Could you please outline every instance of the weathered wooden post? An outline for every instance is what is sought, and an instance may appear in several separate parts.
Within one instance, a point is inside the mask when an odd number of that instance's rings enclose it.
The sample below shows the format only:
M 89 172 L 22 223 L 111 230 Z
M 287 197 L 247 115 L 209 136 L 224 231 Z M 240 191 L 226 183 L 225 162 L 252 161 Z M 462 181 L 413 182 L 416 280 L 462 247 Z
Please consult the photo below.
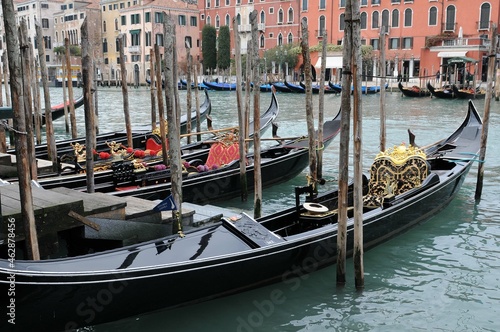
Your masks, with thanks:
M 500 100 L 500 84 L 496 84 L 495 85 L 495 100 L 498 101 Z M 500 70 L 498 67 L 496 70 L 496 77 L 495 82 L 499 82 L 500 83 Z
M 353 130 L 354 152 L 353 170 L 354 176 L 354 189 L 353 193 L 354 207 L 354 242 L 353 255 L 355 278 L 355 286 L 358 290 L 364 287 L 364 272 L 363 257 L 364 253 L 363 246 L 363 183 L 362 178 L 363 174 L 362 153 L 362 112 L 361 79 L 361 70 L 362 66 L 361 47 L 360 2 L 356 0 L 349 0 L 352 14 L 352 22 L 351 26 L 352 32 L 351 36 L 352 40 L 352 60 L 354 93 L 353 100 Z
M 2 7 L 6 41 L 7 46 L 6 51 L 9 62 L 10 84 L 12 99 L 13 116 L 14 128 L 16 128 L 14 135 L 16 151 L 18 178 L 20 192 L 20 197 L 21 213 L 24 226 L 28 259 L 35 260 L 39 260 L 40 258 L 38 247 L 37 230 L 36 232 L 32 190 L 30 180 L 30 167 L 27 156 L 28 152 L 28 148 L 26 122 L 23 91 L 21 83 L 23 79 L 21 72 L 21 64 L 20 43 L 18 39 L 18 34 L 16 30 L 16 12 L 12 0 L 3 0 L 1 3 Z
M 164 15 L 164 34 L 165 38 L 164 55 L 165 86 L 166 92 L 166 103 L 168 126 L 168 132 L 169 150 L 171 177 L 171 192 L 178 211 L 172 211 L 173 223 L 173 232 L 182 235 L 182 171 L 180 145 L 179 127 L 177 124 L 178 112 L 180 112 L 180 108 L 175 108 L 174 105 L 176 99 L 174 95 L 176 90 L 174 86 L 177 82 L 175 71 L 177 70 L 175 66 L 175 25 L 171 15 Z
M 381 79 L 380 84 L 381 89 L 380 92 L 380 101 L 379 99 L 380 107 L 380 151 L 386 151 L 386 115 L 385 111 L 386 93 L 385 88 L 386 80 L 385 45 L 385 26 L 382 26 L 380 30 L 379 40 L 380 48 L 380 56 L 379 69 Z
M 262 211 L 262 189 L 261 166 L 261 157 L 260 153 L 261 149 L 260 132 L 260 88 L 261 83 L 260 72 L 260 63 L 258 41 L 257 10 L 253 10 L 250 14 L 251 33 L 252 35 L 251 43 L 252 43 L 251 55 L 253 63 L 253 70 L 252 77 L 254 86 L 253 89 L 253 106 L 254 110 L 253 114 L 254 128 L 254 203 L 254 217 L 257 218 L 261 217 Z
M 352 83 L 352 31 L 351 27 L 352 23 L 352 9 L 350 5 L 346 5 L 345 14 L 345 24 L 343 44 L 343 53 L 342 84 L 343 88 L 341 94 L 341 123 L 339 153 L 339 167 L 338 186 L 339 190 L 338 209 L 338 225 L 337 248 L 337 272 L 336 274 L 337 284 L 342 285 L 346 283 L 346 264 L 347 242 L 347 227 L 348 189 L 349 153 L 350 131 L 351 103 L 351 92 L 349 88 Z
M 235 47 L 235 57 L 236 79 L 236 92 L 237 106 L 239 130 L 239 142 L 240 164 L 240 179 L 241 197 L 241 201 L 245 202 L 248 198 L 248 188 L 246 172 L 246 153 L 245 148 L 246 130 L 244 109 L 242 103 L 242 74 L 241 45 L 240 47 L 241 41 L 238 29 L 239 25 L 237 20 L 233 17 L 233 28 Z
M 186 108 L 187 116 L 186 133 L 190 134 L 192 130 L 191 126 L 192 106 L 192 101 L 191 84 L 192 80 L 191 77 L 192 57 L 190 52 L 191 46 L 187 41 L 186 43 L 186 47 L 187 67 L 187 80 L 186 78 L 187 86 L 187 95 L 186 93 L 187 99 Z M 187 144 L 191 143 L 191 135 L 187 135 Z
M 172 46 L 173 50 L 172 49 L 173 55 L 172 57 L 173 61 L 173 75 L 173 85 L 174 99 L 175 117 L 178 130 L 180 135 L 180 128 L 181 106 L 178 89 L 179 80 L 178 77 L 178 67 L 176 47 L 176 34 L 175 23 L 172 32 L 173 42 Z
M 163 164 L 167 166 L 169 165 L 168 153 L 167 152 L 166 130 L 166 126 L 164 105 L 164 101 L 162 93 L 163 89 L 162 88 L 162 68 L 161 64 L 160 53 L 158 44 L 155 44 L 154 48 L 155 50 L 155 58 L 156 64 L 155 68 L 156 78 L 156 84 L 158 107 L 160 133 L 162 145 L 162 154 Z
M 124 49 L 123 40 L 125 37 L 125 35 L 121 34 L 118 37 L 118 42 L 120 58 L 120 65 L 121 75 L 123 103 L 125 122 L 127 137 L 127 143 L 128 147 L 133 148 L 132 134 L 131 129 L 131 124 L 129 108 L 128 91 L 127 80 L 126 82 L 127 73 L 124 54 Z
M 91 193 L 95 192 L 94 171 L 93 155 L 92 151 L 94 151 L 96 146 L 95 137 L 95 131 L 94 116 L 95 114 L 92 103 L 92 76 L 93 70 L 92 59 L 90 54 L 91 50 L 90 49 L 88 22 L 86 17 L 81 27 L 82 49 L 82 68 L 83 90 L 84 101 L 85 123 L 86 141 L 85 139 L 86 153 L 86 172 L 87 192 Z
M 495 73 L 496 56 L 498 39 L 497 31 L 497 27 L 495 24 L 492 28 L 488 62 L 487 83 L 485 101 L 483 119 L 479 160 L 484 161 L 486 157 L 486 152 L 488 131 L 490 114 L 490 109 L 492 96 L 493 80 Z M 479 201 L 482 193 L 484 173 L 484 163 L 479 163 L 477 181 L 475 195 L 475 200 Z
M 195 95 L 196 113 L 196 130 L 198 133 L 201 132 L 201 123 L 200 106 L 199 97 L 198 76 L 198 68 L 197 64 L 193 64 L 194 80 Z M 201 141 L 201 134 L 197 134 L 197 141 Z
M 40 107 L 40 91 L 38 77 L 38 61 L 35 57 L 33 52 L 33 48 L 30 48 L 30 58 L 32 59 L 31 68 L 32 81 L 31 82 L 31 88 L 33 95 L 33 115 L 36 144 L 41 144 L 42 139 L 42 135 L 41 131 L 42 127 L 42 117 Z
M 62 87 L 63 97 L 64 109 L 65 129 L 66 133 L 69 133 L 70 131 L 69 109 L 69 105 L 66 103 L 67 99 L 67 88 L 65 83 L 66 71 L 67 64 L 66 63 L 66 58 L 63 59 L 65 60 L 61 60 L 61 69 L 62 73 L 61 77 L 62 81 Z
M 5 95 L 6 99 L 5 103 L 6 107 L 11 105 L 11 100 L 10 91 L 8 86 L 9 78 L 8 63 L 8 59 L 7 52 L 3 52 L 2 56 L 3 70 L 3 74 L 5 91 Z
M 31 49 L 32 45 L 28 40 L 28 33 L 26 20 L 22 19 L 20 23 L 19 36 L 21 51 L 21 57 L 23 61 L 21 67 L 23 80 L 24 100 L 24 107 L 27 135 L 28 158 L 30 165 L 30 169 L 31 179 L 36 180 L 37 178 L 37 166 L 34 147 L 35 144 L 34 139 L 33 120 L 32 97 L 32 89 L 31 85 L 32 77 L 32 73 L 31 64 L 34 62 L 31 56 L 32 54 Z
M 326 67 L 327 47 L 327 31 L 323 31 L 322 44 L 321 72 L 320 73 L 320 89 L 318 99 L 319 99 L 318 124 L 317 147 L 317 168 L 316 172 L 318 180 L 322 180 L 322 172 L 323 150 L 324 149 L 323 142 L 323 133 L 324 111 L 324 99 L 325 87 L 324 87 Z
M 307 20 L 303 19 L 301 21 L 301 33 L 302 37 L 301 42 L 302 56 L 304 63 L 304 71 L 306 100 L 306 118 L 309 146 L 309 177 L 308 182 L 313 188 L 315 193 L 317 190 L 317 160 L 315 134 L 312 95 L 312 86 L 311 63 L 310 55 L 309 51 L 308 34 Z
M 156 129 L 156 108 L 155 87 L 155 54 L 155 50 L 153 46 L 150 51 L 150 85 L 151 107 L 151 118 L 152 130 Z
M 72 74 L 72 68 L 70 60 L 70 54 L 69 39 L 65 37 L 65 49 L 66 65 L 67 83 L 69 103 L 69 112 L 71 127 L 72 138 L 77 138 L 77 127 L 75 111 L 74 106 L 74 100 Z M 63 84 L 64 86 L 64 79 Z
M 54 128 L 52 118 L 50 95 L 48 83 L 48 77 L 46 61 L 45 54 L 45 47 L 43 37 L 42 28 L 40 22 L 36 21 L 35 23 L 36 31 L 36 35 L 38 47 L 38 53 L 40 61 L 40 65 L 41 77 L 43 89 L 44 96 L 45 118 L 45 124 L 47 145 L 47 149 L 49 158 L 52 162 L 52 169 L 55 173 L 58 169 L 57 160 L 57 150 L 55 140 L 54 132 Z

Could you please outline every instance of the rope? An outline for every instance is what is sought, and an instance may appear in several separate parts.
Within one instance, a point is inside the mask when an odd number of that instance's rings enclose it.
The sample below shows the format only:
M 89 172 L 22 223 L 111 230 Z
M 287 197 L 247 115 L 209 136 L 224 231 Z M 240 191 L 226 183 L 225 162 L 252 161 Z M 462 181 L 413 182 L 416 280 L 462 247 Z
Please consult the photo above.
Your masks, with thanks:
M 13 127 L 8 124 L 7 121 L 3 120 L 2 120 L 0 125 L 4 127 L 5 130 L 14 132 L 18 134 L 27 135 L 27 132 L 22 132 L 17 130 Z

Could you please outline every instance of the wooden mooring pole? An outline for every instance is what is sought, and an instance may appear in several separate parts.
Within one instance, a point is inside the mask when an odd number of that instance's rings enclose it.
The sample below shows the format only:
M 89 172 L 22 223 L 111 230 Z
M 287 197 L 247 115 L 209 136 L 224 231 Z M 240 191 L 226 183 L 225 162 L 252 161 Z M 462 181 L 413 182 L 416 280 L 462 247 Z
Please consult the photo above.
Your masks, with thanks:
M 246 154 L 245 147 L 246 131 L 244 109 L 242 103 L 242 70 L 241 47 L 241 39 L 238 31 L 239 25 L 237 20 L 233 17 L 233 26 L 235 49 L 236 84 L 236 95 L 239 130 L 239 142 L 240 164 L 240 175 L 241 201 L 246 202 L 248 198 L 248 186 L 246 172 Z
M 253 91 L 253 99 L 254 143 L 254 217 L 257 218 L 261 217 L 262 211 L 262 189 L 261 166 L 260 116 L 260 87 L 261 83 L 260 72 L 260 66 L 259 47 L 258 42 L 259 38 L 257 22 L 257 10 L 253 10 L 250 14 L 251 33 L 252 35 L 251 43 L 252 45 L 251 49 L 252 65 L 253 65 L 252 76 L 254 86 Z
M 350 0 L 348 5 L 345 10 L 345 26 L 343 44 L 342 86 L 348 88 L 343 88 L 341 94 L 341 124 L 339 154 L 339 167 L 338 186 L 339 190 L 338 207 L 338 224 L 337 247 L 337 266 L 336 281 L 338 285 L 344 285 L 346 282 L 346 266 L 347 244 L 347 224 L 348 194 L 349 151 L 350 133 L 351 101 L 350 87 L 352 83 L 352 73 L 351 69 L 352 61 L 352 9 L 350 5 Z
M 159 123 L 160 129 L 160 133 L 162 145 L 162 154 L 163 164 L 167 167 L 169 164 L 168 155 L 167 151 L 166 130 L 165 126 L 166 124 L 165 117 L 164 100 L 162 92 L 163 90 L 162 73 L 162 69 L 160 56 L 159 45 L 155 43 L 154 49 L 156 65 L 155 67 L 156 81 L 156 86 L 158 107 Z
M 483 119 L 483 124 L 482 129 L 480 151 L 479 160 L 484 161 L 486 157 L 486 153 L 488 130 L 489 124 L 491 100 L 492 98 L 493 80 L 495 73 L 496 58 L 498 37 L 496 24 L 492 27 L 490 47 L 488 57 L 488 62 L 487 83 Z M 483 185 L 484 173 L 484 162 L 479 162 L 478 172 L 475 195 L 475 200 L 479 201 L 481 197 Z M 498 85 L 500 82 L 497 82 Z
M 380 30 L 379 40 L 380 48 L 380 59 L 379 57 L 380 77 L 381 77 L 380 84 L 381 89 L 380 92 L 380 99 L 379 103 L 380 107 L 380 137 L 379 135 L 380 143 L 380 151 L 386 151 L 386 111 L 385 113 L 386 93 L 385 87 L 386 81 L 386 68 L 385 45 L 385 29 L 388 27 L 382 26 Z
M 319 99 L 318 122 L 317 148 L 317 172 L 316 170 L 318 180 L 322 181 L 323 176 L 322 169 L 324 147 L 323 144 L 323 134 L 324 112 L 324 101 L 325 87 L 324 87 L 326 71 L 327 44 L 327 34 L 326 29 L 323 34 L 321 66 L 320 81 L 320 89 L 318 99 Z
M 121 84 L 122 82 L 121 86 L 123 101 L 123 106 L 125 122 L 127 137 L 127 143 L 128 147 L 133 148 L 133 144 L 131 126 L 128 95 L 128 87 L 126 77 L 127 79 L 127 73 L 124 54 L 124 44 L 123 40 L 127 37 L 123 34 L 118 35 L 118 42 L 120 58 Z
M 70 54 L 69 39 L 65 37 L 65 49 L 66 67 L 67 83 L 69 103 L 69 114 L 71 125 L 71 130 L 72 138 L 77 138 L 77 127 L 75 110 L 74 105 L 74 100 L 72 74 L 72 68 L 70 58 Z M 63 86 L 64 84 L 64 78 L 63 80 Z
M 12 99 L 14 130 L 14 135 L 16 151 L 18 178 L 18 182 L 20 190 L 20 195 L 21 215 L 23 220 L 28 259 L 35 260 L 39 260 L 40 258 L 34 212 L 32 192 L 30 180 L 30 167 L 27 156 L 28 150 L 24 101 L 22 85 L 20 43 L 18 37 L 16 21 L 16 12 L 12 0 L 1 0 L 2 7 L 7 49 L 9 65 L 10 81 L 10 87 Z
M 187 98 L 186 105 L 187 119 L 186 128 L 186 132 L 190 134 L 192 130 L 191 126 L 192 108 L 192 91 L 191 84 L 192 80 L 191 76 L 192 74 L 191 72 L 192 66 L 191 45 L 186 41 L 186 47 L 187 69 L 187 76 L 186 81 L 187 85 L 186 98 Z M 187 136 L 187 143 L 190 144 L 191 142 L 191 136 Z
M 150 51 L 150 87 L 151 109 L 151 120 L 152 130 L 156 129 L 156 112 L 155 83 L 155 71 L 157 70 L 155 67 L 155 50 L 153 46 Z

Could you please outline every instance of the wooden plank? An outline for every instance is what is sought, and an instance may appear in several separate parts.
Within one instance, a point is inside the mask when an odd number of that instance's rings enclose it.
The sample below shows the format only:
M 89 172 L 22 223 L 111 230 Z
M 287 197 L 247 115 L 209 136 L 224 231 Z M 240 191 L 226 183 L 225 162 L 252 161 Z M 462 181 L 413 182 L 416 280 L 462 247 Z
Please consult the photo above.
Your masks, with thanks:
M 82 223 L 87 226 L 90 227 L 95 230 L 98 231 L 100 230 L 100 226 L 83 216 L 73 211 L 69 211 L 68 215 L 72 218 L 81 223 Z
M 66 188 L 60 187 L 49 190 L 58 193 L 66 195 L 70 197 L 76 198 L 83 199 L 84 215 L 88 215 L 112 211 L 125 208 L 126 206 L 126 201 L 122 198 L 112 196 L 101 193 L 94 193 L 90 194 Z

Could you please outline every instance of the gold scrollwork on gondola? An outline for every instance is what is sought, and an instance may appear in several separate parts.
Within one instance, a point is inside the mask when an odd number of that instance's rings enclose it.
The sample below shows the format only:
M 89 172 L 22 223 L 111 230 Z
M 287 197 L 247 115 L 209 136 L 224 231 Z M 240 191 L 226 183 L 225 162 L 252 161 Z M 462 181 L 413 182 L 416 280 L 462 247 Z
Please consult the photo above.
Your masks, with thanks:
M 409 190 L 420 186 L 427 176 L 429 171 L 425 153 L 417 147 L 402 145 L 396 146 L 378 154 L 375 159 L 370 170 L 369 192 L 364 198 L 364 205 L 368 207 L 375 207 L 382 206 L 385 197 L 387 197 L 399 195 Z

